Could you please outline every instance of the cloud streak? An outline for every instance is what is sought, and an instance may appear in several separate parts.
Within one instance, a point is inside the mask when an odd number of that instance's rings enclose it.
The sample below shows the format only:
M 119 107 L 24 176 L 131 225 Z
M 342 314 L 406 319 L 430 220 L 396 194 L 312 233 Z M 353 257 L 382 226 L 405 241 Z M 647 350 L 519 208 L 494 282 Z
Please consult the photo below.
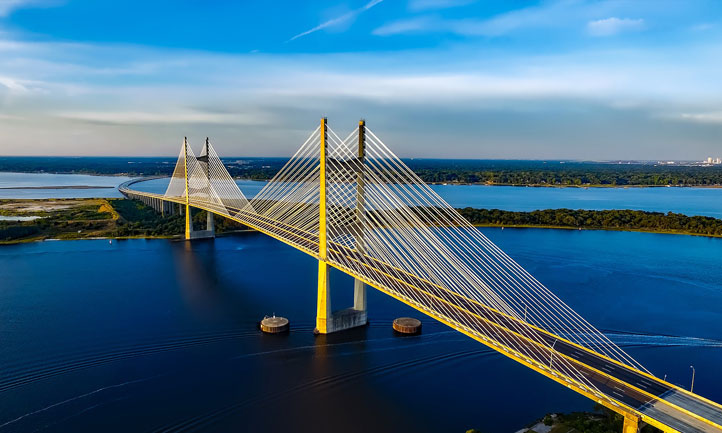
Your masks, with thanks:
M 540 5 L 513 10 L 487 18 L 446 18 L 436 15 L 427 15 L 394 21 L 374 30 L 373 34 L 383 36 L 406 33 L 448 33 L 463 36 L 479 36 L 494 37 L 506 35 L 518 30 L 533 28 L 554 28 L 567 21 L 573 16 L 586 11 L 586 6 L 574 0 L 556 0 L 544 2 Z
M 43 3 L 41 0 L 0 0 L 0 17 L 5 17 L 11 14 L 14 10 L 19 9 L 25 7 L 29 7 L 39 5 Z
M 476 2 L 476 0 L 411 0 L 409 3 L 409 9 L 413 11 L 417 11 L 434 10 L 451 8 L 465 6 Z
M 293 41 L 297 39 L 308 35 L 324 29 L 334 27 L 350 21 L 356 18 L 357 16 L 382 2 L 384 0 L 372 0 L 360 8 L 324 22 L 317 26 L 311 29 L 298 34 L 289 39 L 287 42 Z
M 643 19 L 637 19 L 610 17 L 611 18 L 602 19 L 588 22 L 587 26 L 587 30 L 590 35 L 600 37 L 616 35 L 623 32 L 632 31 L 638 31 L 644 29 L 645 23 Z

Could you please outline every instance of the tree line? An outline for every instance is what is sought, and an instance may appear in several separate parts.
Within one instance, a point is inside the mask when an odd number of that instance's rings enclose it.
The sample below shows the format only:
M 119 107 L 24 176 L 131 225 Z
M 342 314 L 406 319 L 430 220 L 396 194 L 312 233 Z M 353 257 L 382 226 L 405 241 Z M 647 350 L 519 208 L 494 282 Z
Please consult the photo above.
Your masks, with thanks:
M 722 185 L 722 166 L 679 166 L 642 163 L 619 164 L 590 162 L 475 160 L 431 160 L 405 159 L 405 163 L 424 181 L 430 183 L 449 183 L 515 185 L 578 186 L 590 185 L 613 186 L 703 186 Z M 176 158 L 137 158 L 101 157 L 0 157 L 0 171 L 39 172 L 88 174 L 124 174 L 132 176 L 171 175 L 176 164 Z M 280 170 L 288 159 L 282 158 L 223 158 L 223 163 L 234 178 L 258 180 L 268 180 Z
M 722 220 L 704 216 L 688 216 L 676 213 L 649 212 L 636 210 L 584 210 L 558 209 L 538 210 L 530 212 L 523 212 L 507 211 L 496 209 L 477 209 L 469 207 L 457 210 L 474 225 L 509 226 L 540 226 L 596 229 L 637 230 L 663 232 L 669 232 L 717 236 L 722 236 Z

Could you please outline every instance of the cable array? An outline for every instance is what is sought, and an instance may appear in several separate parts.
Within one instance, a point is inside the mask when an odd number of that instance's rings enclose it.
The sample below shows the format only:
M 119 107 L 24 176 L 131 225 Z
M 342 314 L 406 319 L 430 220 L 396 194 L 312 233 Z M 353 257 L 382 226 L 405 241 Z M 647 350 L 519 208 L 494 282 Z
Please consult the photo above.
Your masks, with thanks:
M 166 197 L 185 198 L 187 192 L 189 204 L 211 209 L 225 216 L 232 216 L 243 210 L 252 212 L 252 207 L 224 166 L 209 140 L 206 141 L 199 157 L 195 156 L 191 148 L 184 142 L 174 171 L 165 194 Z M 186 170 L 188 175 L 186 185 Z
M 393 297 L 594 400 L 625 415 L 625 421 L 639 416 L 656 426 L 670 425 L 677 431 L 709 431 L 720 426 L 708 417 L 718 409 L 712 403 L 652 377 L 648 370 L 599 331 L 467 221 L 406 166 L 364 123 L 343 139 L 323 122 L 265 187 L 250 201 L 243 195 L 208 140 L 197 158 L 184 140 L 174 171 L 164 195 L 134 191 L 127 187 L 135 180 L 118 187 L 128 198 L 151 198 L 155 204 L 163 200 L 205 209 L 247 225 L 292 246 Z
M 334 266 L 444 322 L 477 337 L 497 349 L 532 365 L 561 375 L 594 395 L 603 396 L 590 380 L 588 368 L 573 359 L 554 350 L 556 343 L 576 345 L 640 370 L 647 370 L 590 324 L 468 222 L 415 174 L 368 128 L 360 144 L 359 128 L 343 139 L 328 127 L 324 132 L 318 127 L 285 165 L 250 202 L 244 197 L 208 142 L 197 159 L 185 145 L 165 195 L 177 197 L 185 195 L 185 170 L 187 166 L 189 201 L 260 229 L 310 254 L 318 255 L 320 219 L 320 181 L 325 180 L 328 250 L 327 261 Z M 325 134 L 326 155 L 320 153 L 322 134 Z M 321 178 L 321 158 L 325 158 L 326 176 Z
M 620 362 L 647 371 L 641 365 L 580 316 L 500 249 L 424 183 L 371 131 L 366 129 L 365 149 L 361 157 L 358 148 L 358 129 L 343 139 L 328 128 L 326 166 L 328 261 L 349 273 L 408 302 L 417 308 L 489 341 L 503 350 L 512 351 L 538 366 L 548 366 L 595 391 L 593 386 L 577 364 L 563 356 L 554 357 L 554 346 L 560 338 L 589 349 Z M 277 234 L 293 233 L 300 245 L 318 252 L 320 163 L 320 132 L 318 128 L 282 169 L 251 202 L 259 216 L 270 221 Z

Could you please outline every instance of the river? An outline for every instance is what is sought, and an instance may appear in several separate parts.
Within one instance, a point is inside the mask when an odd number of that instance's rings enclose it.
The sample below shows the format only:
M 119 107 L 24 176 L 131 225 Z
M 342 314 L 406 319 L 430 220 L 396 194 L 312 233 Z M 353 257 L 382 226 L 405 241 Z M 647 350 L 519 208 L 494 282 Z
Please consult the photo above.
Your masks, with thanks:
M 35 431 L 153 431 L 157 429 L 215 431 L 303 431 L 313 426 L 316 432 L 462 432 L 474 427 L 493 432 L 512 432 L 550 411 L 592 410 L 590 401 L 371 289 L 368 297 L 370 326 L 336 335 L 313 337 L 317 268 L 313 259 L 260 233 L 244 233 L 208 241 L 126 240 L 49 241 L 0 247 L 0 433 Z M 692 364 L 696 369 L 695 391 L 718 402 L 722 399 L 722 239 L 687 236 L 626 232 L 483 228 L 483 232 L 584 317 L 607 334 L 655 374 L 689 388 Z M 659 210 L 686 208 L 688 214 L 720 212 L 720 199 L 680 199 L 701 194 L 720 194 L 721 190 L 668 188 L 650 189 L 560 189 L 442 186 L 433 187 L 455 206 L 499 203 L 498 207 L 526 206 L 559 207 L 569 199 L 574 208 L 589 206 L 595 200 L 572 200 L 574 194 L 612 194 L 609 199 L 621 203 L 626 194 L 656 194 Z M 274 313 L 290 318 L 292 329 L 288 335 L 267 336 L 256 330 L 257 320 Z M 408 315 L 424 320 L 423 334 L 413 337 L 396 337 L 390 329 L 393 318 Z M 336 307 L 351 305 L 352 280 L 336 272 L 331 275 Z M 251 197 L 264 183 L 239 180 L 242 189 Z M 163 190 L 162 180 L 147 185 Z M 597 206 L 616 207 L 600 200 Z
M 317 269 L 312 258 L 256 232 L 193 242 L 155 240 L 41 242 L 0 247 L 0 366 L 0 432 L 53 431 L 149 431 L 162 428 L 194 428 L 204 431 L 301 431 L 313 426 L 316 432 L 462 432 L 474 427 L 496 432 L 512 432 L 550 411 L 591 410 L 592 403 L 540 375 L 419 314 L 387 296 L 372 290 L 369 294 L 370 327 L 336 335 L 313 337 Z M 654 373 L 688 388 L 691 364 L 697 369 L 695 391 L 718 401 L 722 401 L 722 240 L 700 237 L 623 232 L 523 229 L 483 229 L 486 234 L 587 319 L 606 332 Z M 292 330 L 289 335 L 263 336 L 255 327 L 264 314 L 282 314 L 291 320 Z M 406 314 L 424 319 L 423 333 L 416 337 L 395 337 L 390 329 L 392 319 Z M 336 272 L 331 275 L 335 306 L 351 305 L 352 281 Z

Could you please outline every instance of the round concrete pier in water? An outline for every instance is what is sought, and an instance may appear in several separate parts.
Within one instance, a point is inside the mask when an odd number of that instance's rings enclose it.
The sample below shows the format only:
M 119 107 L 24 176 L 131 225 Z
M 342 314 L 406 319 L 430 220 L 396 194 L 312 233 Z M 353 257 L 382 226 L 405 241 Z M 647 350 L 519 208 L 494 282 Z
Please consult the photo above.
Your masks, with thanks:
M 271 317 L 266 317 L 260 322 L 260 327 L 263 332 L 268 333 L 275 334 L 285 332 L 289 330 L 289 320 L 283 317 L 279 317 L 275 315 Z
M 421 330 L 421 324 L 420 320 L 414 318 L 404 317 L 394 319 L 393 324 L 393 329 L 399 333 L 408 334 L 418 334 Z

